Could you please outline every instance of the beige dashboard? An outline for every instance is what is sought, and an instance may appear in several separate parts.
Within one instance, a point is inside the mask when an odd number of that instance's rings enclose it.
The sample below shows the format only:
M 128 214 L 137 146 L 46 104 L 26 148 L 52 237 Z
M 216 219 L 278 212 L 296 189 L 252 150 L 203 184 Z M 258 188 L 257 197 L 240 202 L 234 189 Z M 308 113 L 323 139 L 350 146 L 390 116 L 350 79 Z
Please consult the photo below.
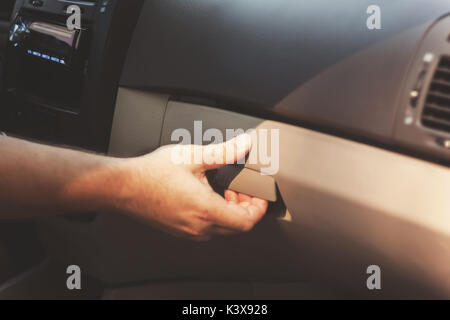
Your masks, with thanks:
M 436 288 L 450 296 L 450 172 L 448 168 L 367 145 L 298 127 L 260 119 L 199 105 L 170 101 L 169 96 L 122 88 L 119 93 L 109 151 L 114 155 L 131 156 L 150 151 L 161 145 L 169 144 L 171 132 L 177 128 L 185 128 L 192 131 L 194 121 L 202 120 L 204 128 L 217 128 L 223 131 L 227 128 L 255 128 L 279 131 L 280 142 L 279 171 L 273 176 L 285 204 L 292 217 L 291 221 L 279 220 L 277 227 L 287 242 L 305 250 L 314 248 L 321 257 L 316 263 L 322 265 L 321 276 L 333 276 L 333 266 L 328 269 L 322 263 L 331 263 L 325 256 L 336 257 L 336 252 L 352 261 L 356 248 L 368 256 L 373 264 L 386 265 L 405 276 L 431 283 Z M 341 278 L 345 281 L 356 272 L 365 273 L 364 265 L 341 262 L 336 264 L 348 267 Z M 259 172 L 262 165 L 246 163 L 247 168 Z M 311 231 L 304 232 L 304 227 Z

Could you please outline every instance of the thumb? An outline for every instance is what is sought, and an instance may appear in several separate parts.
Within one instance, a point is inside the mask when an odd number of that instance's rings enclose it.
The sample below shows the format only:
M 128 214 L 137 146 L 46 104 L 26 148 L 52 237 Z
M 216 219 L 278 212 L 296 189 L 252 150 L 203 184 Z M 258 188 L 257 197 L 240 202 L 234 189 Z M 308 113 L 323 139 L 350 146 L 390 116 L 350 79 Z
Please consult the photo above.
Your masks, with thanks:
M 211 170 L 219 168 L 229 164 L 232 164 L 243 158 L 247 155 L 251 148 L 252 142 L 250 134 L 242 134 L 226 142 L 219 144 L 212 144 L 202 147 L 203 163 L 196 166 L 196 169 L 203 171 Z

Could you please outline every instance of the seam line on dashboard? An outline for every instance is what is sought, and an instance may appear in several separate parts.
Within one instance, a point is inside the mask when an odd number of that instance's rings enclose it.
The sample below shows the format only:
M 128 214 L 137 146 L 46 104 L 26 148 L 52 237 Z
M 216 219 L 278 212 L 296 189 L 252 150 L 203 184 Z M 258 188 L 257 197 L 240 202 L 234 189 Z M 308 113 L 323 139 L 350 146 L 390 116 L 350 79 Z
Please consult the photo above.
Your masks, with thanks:
M 168 107 L 168 106 L 170 99 L 170 95 L 167 99 L 163 113 L 162 123 L 160 131 L 159 146 L 160 147 L 161 147 L 162 141 L 163 132 L 165 124 L 166 119 L 166 115 Z

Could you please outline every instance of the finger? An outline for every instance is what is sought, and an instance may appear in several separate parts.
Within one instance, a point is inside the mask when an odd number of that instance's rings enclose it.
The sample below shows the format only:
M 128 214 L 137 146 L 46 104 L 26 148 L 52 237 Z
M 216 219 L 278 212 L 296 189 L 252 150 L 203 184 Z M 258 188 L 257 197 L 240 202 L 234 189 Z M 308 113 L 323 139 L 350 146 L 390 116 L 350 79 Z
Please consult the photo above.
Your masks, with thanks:
M 252 201 L 252 197 L 248 195 L 241 193 L 239 193 L 238 196 L 239 202 L 246 202 L 251 203 Z
M 254 205 L 259 208 L 263 211 L 265 212 L 267 210 L 268 206 L 268 201 L 254 197 L 241 193 L 239 193 L 238 195 L 237 193 L 239 203 L 246 208 L 250 205 Z
M 265 212 L 260 208 L 251 204 L 246 208 L 238 204 L 232 202 L 228 202 L 217 194 L 213 194 L 212 199 L 206 202 L 211 222 L 218 226 L 235 231 L 245 232 L 251 230 L 257 222 L 261 219 Z
M 268 208 L 268 201 L 261 199 L 249 196 L 248 195 L 239 193 L 238 195 L 239 201 L 239 205 L 248 211 L 250 215 L 254 217 L 258 221 L 263 217 L 266 212 Z
M 216 169 L 225 165 L 234 163 L 241 159 L 245 157 L 250 150 L 251 146 L 251 136 L 247 134 L 243 134 L 224 143 L 220 144 L 211 144 L 202 148 L 203 158 L 202 156 L 203 163 L 195 165 L 194 166 L 195 169 L 204 171 Z
M 257 198 L 253 198 L 251 202 L 254 205 L 261 209 L 262 211 L 266 212 L 268 208 L 268 201 L 261 199 Z
M 226 190 L 224 194 L 225 198 L 225 200 L 231 203 L 233 203 L 237 204 L 239 202 L 239 198 L 237 193 L 231 190 Z
M 248 204 L 250 205 L 246 206 L 246 210 L 254 217 L 256 221 L 259 221 L 264 215 L 266 213 L 267 207 L 264 209 L 254 204 Z
M 247 209 L 251 204 L 248 202 L 239 202 L 239 204 L 242 208 Z

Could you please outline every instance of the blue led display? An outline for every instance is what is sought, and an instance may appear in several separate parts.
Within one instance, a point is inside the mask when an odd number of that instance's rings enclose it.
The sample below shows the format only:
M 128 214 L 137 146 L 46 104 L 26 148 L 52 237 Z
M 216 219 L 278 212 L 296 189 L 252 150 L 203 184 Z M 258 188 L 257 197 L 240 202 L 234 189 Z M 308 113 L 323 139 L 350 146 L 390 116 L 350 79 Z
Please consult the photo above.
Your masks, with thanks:
M 28 49 L 27 52 L 30 56 L 31 55 L 42 58 L 43 59 L 51 61 L 62 64 L 62 65 L 66 65 L 66 63 L 65 59 L 62 59 L 48 55 L 49 54 L 42 53 L 38 51 L 35 51 Z

